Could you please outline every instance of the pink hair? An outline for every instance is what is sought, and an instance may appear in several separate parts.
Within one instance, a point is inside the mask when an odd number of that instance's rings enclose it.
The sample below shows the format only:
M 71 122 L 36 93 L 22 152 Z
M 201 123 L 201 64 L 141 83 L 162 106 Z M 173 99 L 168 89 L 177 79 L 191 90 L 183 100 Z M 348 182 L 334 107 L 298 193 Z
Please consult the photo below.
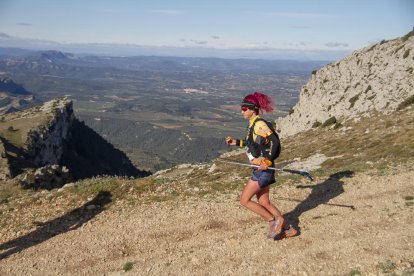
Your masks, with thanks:
M 252 94 L 247 95 L 244 99 L 244 101 L 247 101 L 256 105 L 259 109 L 260 110 L 267 112 L 271 112 L 274 110 L 273 105 L 273 100 L 268 96 L 262 93 L 258 92 L 255 92 Z M 259 111 L 255 112 L 258 113 L 258 112 Z

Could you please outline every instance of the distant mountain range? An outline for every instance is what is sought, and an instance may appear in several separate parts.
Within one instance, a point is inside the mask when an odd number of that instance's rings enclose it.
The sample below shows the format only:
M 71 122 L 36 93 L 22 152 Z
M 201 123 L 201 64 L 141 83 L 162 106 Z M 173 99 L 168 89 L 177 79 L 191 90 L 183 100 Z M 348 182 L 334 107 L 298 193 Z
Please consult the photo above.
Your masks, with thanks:
M 0 48 L 0 62 L 10 70 L 13 66 L 17 69 L 31 68 L 35 66 L 41 67 L 62 65 L 97 68 L 110 67 L 124 70 L 143 71 L 178 71 L 182 72 L 195 71 L 208 71 L 255 72 L 267 73 L 290 72 L 308 72 L 329 63 L 325 60 L 313 61 L 283 60 L 240 59 L 205 58 L 185 57 L 167 56 L 169 57 L 149 56 L 130 56 L 126 57 L 114 56 L 106 56 L 86 55 L 69 53 L 53 50 L 38 51 L 24 50 L 17 48 Z
M 23 87 L 21 85 L 17 84 L 8 76 L 0 75 L 0 114 L 4 114 L 14 112 L 28 107 L 36 102 L 33 95 Z
M 256 48 L 251 49 L 247 48 L 239 48 L 221 49 L 201 47 L 182 47 L 160 46 L 147 46 L 132 44 L 118 44 L 90 43 L 88 44 L 62 43 L 51 41 L 16 37 L 5 33 L 0 33 L 0 44 L 4 47 L 37 50 L 53 49 L 65 52 L 70 52 L 80 54 L 85 54 L 119 56 L 166 56 L 189 57 L 212 57 L 230 59 L 236 59 L 240 58 L 247 59 L 260 59 L 273 60 L 278 59 L 301 60 L 336 60 L 345 56 L 351 52 L 351 50 L 318 50 L 312 49 L 308 50 L 298 49 Z

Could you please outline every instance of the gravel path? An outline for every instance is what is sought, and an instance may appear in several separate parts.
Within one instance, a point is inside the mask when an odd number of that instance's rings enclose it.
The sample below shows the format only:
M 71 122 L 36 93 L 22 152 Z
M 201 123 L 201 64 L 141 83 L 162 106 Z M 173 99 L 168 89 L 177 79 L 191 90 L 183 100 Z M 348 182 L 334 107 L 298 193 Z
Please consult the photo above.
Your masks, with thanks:
M 115 202 L 113 206 L 76 228 L 45 239 L 31 240 L 20 237 L 16 240 L 26 242 L 23 250 L 13 251 L 13 241 L 0 241 L 0 252 L 9 256 L 0 260 L 0 275 L 167 275 L 251 275 L 255 274 L 288 275 L 356 275 L 372 275 L 392 273 L 399 275 L 414 275 L 414 201 L 408 197 L 414 195 L 414 173 L 402 167 L 390 169 L 383 175 L 357 174 L 352 177 L 342 174 L 330 179 L 319 179 L 308 185 L 284 186 L 271 189 L 272 199 L 287 215 L 292 223 L 300 225 L 301 236 L 274 242 L 266 238 L 267 224 L 238 204 L 238 192 L 218 196 L 194 197 L 181 202 L 171 201 L 131 206 Z M 126 272 L 122 269 L 129 262 L 133 263 L 131 271 Z

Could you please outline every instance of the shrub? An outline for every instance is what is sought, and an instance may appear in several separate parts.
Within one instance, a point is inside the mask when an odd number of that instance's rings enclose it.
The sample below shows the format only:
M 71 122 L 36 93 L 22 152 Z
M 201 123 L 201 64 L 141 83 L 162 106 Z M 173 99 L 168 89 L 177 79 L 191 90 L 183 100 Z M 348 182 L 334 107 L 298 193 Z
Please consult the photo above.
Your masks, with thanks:
M 358 94 L 356 95 L 349 100 L 350 104 L 351 102 L 350 108 L 353 108 L 355 104 L 355 103 L 359 98 L 360 94 Z
M 133 268 L 134 262 L 128 262 L 123 265 L 123 269 L 125 272 L 129 271 Z
M 404 199 L 407 200 L 414 200 L 414 196 L 408 195 L 410 196 L 405 196 Z
M 352 269 L 354 270 L 350 270 L 352 271 L 347 275 L 352 276 L 362 275 L 360 271 L 356 269 Z
M 396 269 L 396 265 L 393 261 L 389 260 L 387 260 L 383 263 L 379 263 L 377 267 L 384 273 L 390 273 L 394 270 Z
M 315 75 L 317 72 L 317 70 L 313 70 L 312 73 L 312 75 Z
M 343 125 L 341 123 L 337 122 L 336 121 L 334 128 L 335 129 L 337 129 L 343 127 Z
M 322 127 L 325 127 L 330 126 L 336 123 L 337 123 L 336 117 L 334 116 L 332 117 L 331 117 L 325 121 L 322 125 Z
M 408 57 L 410 52 L 410 49 L 407 49 L 404 54 L 403 57 L 404 59 Z
M 414 196 L 408 195 L 410 196 L 405 196 L 404 199 L 406 200 L 405 205 L 408 206 L 413 206 L 414 204 Z
M 397 108 L 397 111 L 401 110 L 413 104 L 414 104 L 414 95 L 412 95 L 402 102 L 401 102 Z
M 294 113 L 294 109 L 292 107 L 289 111 L 289 115 L 293 114 Z
M 318 121 L 315 121 L 312 126 L 312 128 L 316 128 L 320 126 L 321 124 L 322 126 L 322 123 Z

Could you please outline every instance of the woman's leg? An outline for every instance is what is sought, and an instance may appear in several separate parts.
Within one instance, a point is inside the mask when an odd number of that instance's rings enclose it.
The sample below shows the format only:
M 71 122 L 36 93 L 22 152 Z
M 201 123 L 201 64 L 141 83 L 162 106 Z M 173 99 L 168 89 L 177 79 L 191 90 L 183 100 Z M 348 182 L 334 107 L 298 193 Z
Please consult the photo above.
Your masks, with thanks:
M 269 213 L 276 217 L 280 217 L 283 215 L 282 214 L 279 209 L 278 209 L 270 202 L 269 195 L 269 186 L 268 186 L 264 188 L 263 188 L 256 194 L 258 202 L 258 203 L 266 209 L 267 209 Z
M 240 197 L 240 201 L 241 205 L 242 205 L 255 213 L 261 216 L 264 220 L 269 221 L 273 220 L 273 216 L 268 210 L 258 203 L 251 201 L 251 199 L 255 194 L 259 193 L 261 189 L 257 181 L 254 181 L 250 179 L 244 188 Z
M 263 188 L 256 194 L 258 201 L 259 204 L 275 217 L 275 219 L 271 225 L 270 223 L 270 228 L 268 236 L 272 238 L 274 238 L 281 233 L 283 228 L 284 224 L 286 224 L 283 216 L 279 210 L 270 202 L 269 195 L 269 186 L 265 186 L 267 187 Z

